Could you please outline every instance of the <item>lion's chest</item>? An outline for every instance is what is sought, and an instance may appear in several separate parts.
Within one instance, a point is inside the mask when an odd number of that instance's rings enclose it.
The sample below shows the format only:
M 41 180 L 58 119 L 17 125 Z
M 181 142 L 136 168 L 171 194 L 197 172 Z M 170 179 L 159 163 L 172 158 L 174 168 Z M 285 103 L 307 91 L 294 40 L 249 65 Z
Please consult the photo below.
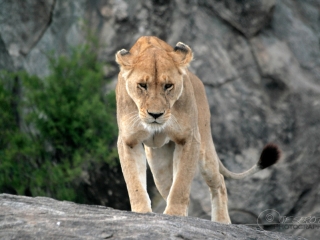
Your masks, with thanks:
M 170 140 L 166 133 L 155 133 L 151 135 L 150 136 L 150 137 L 143 142 L 146 146 L 153 148 L 159 148 L 163 146 L 169 142 Z

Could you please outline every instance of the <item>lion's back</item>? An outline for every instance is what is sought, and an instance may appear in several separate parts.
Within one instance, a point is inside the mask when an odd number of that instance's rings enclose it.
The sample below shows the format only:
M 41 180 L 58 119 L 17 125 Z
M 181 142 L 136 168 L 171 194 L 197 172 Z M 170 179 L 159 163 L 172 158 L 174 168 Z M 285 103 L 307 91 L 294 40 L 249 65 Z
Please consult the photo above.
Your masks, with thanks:
M 196 75 L 189 71 L 187 71 L 187 74 L 192 84 L 198 112 L 198 122 L 200 134 L 202 139 L 211 139 L 210 116 L 211 118 L 210 111 L 210 110 L 208 102 L 206 95 L 205 88 L 203 83 Z
M 152 47 L 165 50 L 165 51 L 169 52 L 173 51 L 173 48 L 168 44 L 160 39 L 156 37 L 150 36 L 141 36 L 132 47 L 130 50 L 131 53 L 137 55 L 144 51 L 146 49 Z

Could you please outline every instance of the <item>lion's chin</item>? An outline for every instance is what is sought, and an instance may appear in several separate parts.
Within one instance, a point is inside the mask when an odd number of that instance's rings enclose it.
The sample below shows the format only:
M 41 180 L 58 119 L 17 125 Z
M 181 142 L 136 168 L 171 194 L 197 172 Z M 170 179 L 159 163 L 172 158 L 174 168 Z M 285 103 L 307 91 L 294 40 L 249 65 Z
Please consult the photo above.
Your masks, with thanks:
M 148 131 L 151 132 L 159 132 L 163 131 L 163 130 L 165 127 L 166 123 L 159 123 L 155 121 L 154 122 L 148 123 L 142 122 L 143 127 Z

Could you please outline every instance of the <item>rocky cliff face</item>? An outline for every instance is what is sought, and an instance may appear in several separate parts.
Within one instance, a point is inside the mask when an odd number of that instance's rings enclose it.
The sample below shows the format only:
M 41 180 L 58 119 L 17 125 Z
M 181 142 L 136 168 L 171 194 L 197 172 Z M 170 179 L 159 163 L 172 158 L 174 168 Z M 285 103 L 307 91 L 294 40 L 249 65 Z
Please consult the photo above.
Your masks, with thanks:
M 140 240 L 159 239 L 246 239 L 270 239 L 285 240 L 304 239 L 298 237 L 252 229 L 248 227 L 239 225 L 228 225 L 220 224 L 205 220 L 195 218 L 175 217 L 159 214 L 138 214 L 130 212 L 120 211 L 100 206 L 92 206 L 76 204 L 69 202 L 62 202 L 47 198 L 41 197 L 33 198 L 3 194 L 0 194 L 0 238 L 3 239 L 110 239 L 136 239 Z
M 25 69 L 29 72 L 42 76 L 48 74 L 46 53 L 51 50 L 61 53 L 67 53 L 71 47 L 84 41 L 83 25 L 85 21 L 98 37 L 103 47 L 98 49 L 101 61 L 106 62 L 105 73 L 106 77 L 116 80 L 118 69 L 114 61 L 114 53 L 121 48 L 129 49 L 140 35 L 155 35 L 173 45 L 179 41 L 185 42 L 194 50 L 194 59 L 190 68 L 205 84 L 212 115 L 211 121 L 213 138 L 220 158 L 229 169 L 240 172 L 250 167 L 257 161 L 260 151 L 266 142 L 275 142 L 281 146 L 284 156 L 279 164 L 242 181 L 227 180 L 230 213 L 233 223 L 255 223 L 260 213 L 267 209 L 275 209 L 283 216 L 310 217 L 320 217 L 319 207 L 320 155 L 320 53 L 319 49 L 320 29 L 320 0 L 286 0 L 228 1 L 214 0 L 210 1 L 196 0 L 189 1 L 175 0 L 93 0 L 65 1 L 61 0 L 41 1 L 8 1 L 0 0 L 0 69 Z M 210 214 L 209 194 L 206 185 L 198 174 L 194 180 L 191 199 L 190 215 L 208 218 Z M 300 235 L 315 239 L 320 234 L 318 230 L 288 229 L 288 233 Z M 161 203 L 154 209 L 161 211 Z

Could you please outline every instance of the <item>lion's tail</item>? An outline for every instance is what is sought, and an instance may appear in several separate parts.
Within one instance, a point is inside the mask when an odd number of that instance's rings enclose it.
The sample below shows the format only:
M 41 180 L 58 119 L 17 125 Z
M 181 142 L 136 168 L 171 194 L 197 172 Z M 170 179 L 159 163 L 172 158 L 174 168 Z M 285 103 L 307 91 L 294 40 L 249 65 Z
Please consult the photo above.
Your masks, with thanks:
M 244 172 L 240 173 L 236 173 L 229 171 L 219 160 L 219 165 L 220 173 L 226 177 L 228 178 L 237 179 L 241 179 L 245 177 L 253 174 L 274 164 L 278 162 L 281 156 L 281 152 L 277 145 L 270 143 L 264 147 L 264 148 L 261 154 L 259 161 L 252 167 L 248 170 Z

